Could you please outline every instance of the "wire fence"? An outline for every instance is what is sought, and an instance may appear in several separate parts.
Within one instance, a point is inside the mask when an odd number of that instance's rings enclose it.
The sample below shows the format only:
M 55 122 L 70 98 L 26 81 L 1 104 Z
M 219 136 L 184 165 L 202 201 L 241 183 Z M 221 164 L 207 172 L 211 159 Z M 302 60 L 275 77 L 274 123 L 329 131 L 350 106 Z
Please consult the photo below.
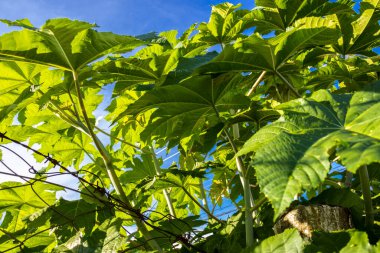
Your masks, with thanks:
M 18 248 L 22 251 L 26 242 L 47 231 L 52 231 L 56 228 L 66 226 L 69 224 L 74 228 L 79 217 L 88 215 L 90 213 L 79 213 L 72 217 L 65 213 L 57 209 L 55 205 L 44 199 L 44 195 L 36 189 L 35 185 L 39 183 L 47 184 L 58 187 L 62 187 L 66 191 L 81 195 L 101 203 L 94 211 L 104 210 L 124 212 L 136 219 L 140 220 L 148 227 L 160 235 L 151 239 L 166 239 L 174 247 L 180 244 L 188 248 L 203 252 L 192 243 L 198 236 L 196 230 L 183 220 L 177 218 L 176 221 L 182 222 L 184 226 L 188 226 L 188 232 L 184 234 L 177 234 L 160 226 L 155 225 L 158 221 L 163 220 L 170 222 L 175 219 L 168 214 L 161 213 L 155 209 L 151 209 L 143 212 L 136 208 L 131 207 L 112 194 L 105 186 L 102 179 L 97 175 L 89 171 L 81 169 L 77 171 L 73 171 L 62 165 L 61 162 L 55 159 L 49 154 L 44 154 L 33 148 L 23 143 L 9 137 L 4 133 L 0 133 L 0 143 L 6 140 L 14 144 L 12 146 L 0 144 L 0 148 L 13 156 L 10 161 L 6 160 L 11 156 L 7 155 L 0 156 L 0 174 L 2 177 L 13 178 L 23 182 L 23 184 L 6 187 L 0 187 L 0 192 L 15 188 L 28 187 L 33 194 L 51 210 L 57 215 L 63 218 L 64 222 L 59 224 L 55 224 L 46 229 L 30 234 L 21 240 L 17 238 L 1 227 L 0 231 L 10 238 L 16 245 L 1 252 L 8 252 Z M 48 172 L 36 169 L 34 165 L 25 159 L 24 155 L 27 151 L 44 158 L 44 163 L 51 163 L 53 167 L 59 170 Z M 145 246 L 147 241 L 140 237 L 135 233 L 131 233 L 124 227 L 125 231 L 129 234 L 129 239 L 134 241 L 134 246 L 124 250 L 126 251 Z M 60 183 L 56 178 L 68 176 L 79 183 L 79 187 L 73 187 Z M 87 180 L 82 176 L 90 173 L 99 183 L 94 183 Z M 12 168 L 16 163 L 18 167 L 21 163 L 28 173 L 22 172 L 18 169 Z M 161 218 L 153 220 L 149 217 L 152 212 Z M 14 149 L 14 145 L 21 147 L 23 149 Z M 179 223 L 172 222 L 171 225 L 175 227 Z M 4 219 L 4 213 L 3 217 L 0 221 L 0 226 Z M 179 231 L 182 228 L 178 227 Z

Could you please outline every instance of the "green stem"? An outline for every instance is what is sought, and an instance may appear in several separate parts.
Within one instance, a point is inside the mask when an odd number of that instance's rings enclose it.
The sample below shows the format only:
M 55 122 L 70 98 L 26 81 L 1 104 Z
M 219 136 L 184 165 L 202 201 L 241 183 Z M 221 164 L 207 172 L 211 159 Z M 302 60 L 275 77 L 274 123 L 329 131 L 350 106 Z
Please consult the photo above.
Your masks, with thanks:
M 302 97 L 294 87 L 281 73 L 276 71 L 276 73 L 275 71 L 276 75 L 280 77 L 280 79 L 282 79 L 284 81 L 297 97 L 301 98 Z
M 203 179 L 201 178 L 199 178 L 199 184 L 201 197 L 202 203 L 205 209 L 208 209 L 206 210 L 210 211 L 207 199 L 207 195 L 203 184 Z M 193 155 L 192 158 L 194 162 L 194 169 L 198 168 L 197 167 L 197 162 Z
M 358 171 L 359 172 L 360 180 L 362 191 L 365 207 L 365 215 L 366 213 L 365 219 L 366 229 L 371 229 L 373 225 L 374 221 L 373 211 L 370 186 L 369 179 L 369 177 L 367 167 L 365 164 L 364 166 L 360 167 Z
M 195 199 L 192 195 L 185 187 L 181 186 L 182 190 L 184 191 L 186 195 L 188 195 L 193 202 L 197 205 L 210 217 L 220 223 L 222 223 L 222 221 L 215 216 L 208 210 L 199 203 L 197 199 Z
M 252 247 L 254 243 L 253 226 L 253 219 L 251 211 L 251 197 L 252 195 L 250 189 L 250 184 L 246 174 L 246 170 L 242 161 L 241 157 L 237 156 L 235 157 L 237 167 L 242 184 L 242 185 L 244 192 L 245 214 L 245 222 L 246 242 L 246 246 L 248 247 Z M 225 133 L 235 154 L 237 154 L 238 151 L 236 146 L 228 131 L 224 130 Z
M 80 115 L 77 108 L 73 98 L 70 91 L 70 87 L 68 90 L 68 93 L 69 97 L 74 109 L 74 113 L 73 113 L 76 117 L 79 122 L 80 120 Z
M 265 197 L 261 197 L 263 198 L 260 198 L 252 208 L 251 210 L 252 212 L 255 211 L 262 205 L 267 201 L 267 198 Z
M 332 186 L 336 188 L 342 188 L 342 185 L 338 182 L 328 178 L 326 180 L 325 178 L 324 184 L 327 185 Z
M 86 126 L 83 125 L 83 123 L 72 118 L 72 116 L 68 114 L 63 110 L 60 107 L 54 100 L 50 100 L 49 103 L 50 101 L 49 109 L 54 113 L 60 118 L 77 129 L 86 134 L 89 135 Z M 46 94 L 40 90 L 37 91 L 42 95 Z M 50 108 L 53 107 L 55 108 Z
M 93 163 L 96 164 L 96 160 L 92 157 L 90 153 L 89 153 L 85 150 L 83 150 L 84 152 Z
M 80 121 L 79 116 L 78 110 L 77 110 L 73 99 L 71 95 L 69 95 L 74 107 L 74 114 L 77 119 L 77 121 L 73 118 L 63 110 L 60 107 L 57 103 L 52 100 L 50 100 L 50 102 L 54 107 L 55 108 L 54 112 L 59 114 L 60 118 L 79 130 L 92 137 L 89 132 L 86 126 Z M 119 138 L 112 135 L 108 133 L 102 129 L 96 126 L 93 127 L 104 134 L 129 146 L 137 150 L 142 151 L 141 148 L 131 143 Z M 41 94 L 45 94 L 44 93 L 40 91 Z
M 163 194 L 165 198 L 169 211 L 170 215 L 175 218 L 176 217 L 175 210 L 173 206 L 173 204 L 171 200 L 170 195 L 166 189 L 163 189 Z M 154 148 L 151 146 L 149 146 L 151 153 L 156 173 L 158 176 L 161 175 L 161 170 L 158 159 L 157 159 Z
M 199 180 L 199 184 L 201 197 L 202 199 L 202 203 L 205 209 L 209 211 L 209 208 L 207 200 L 206 192 L 204 188 L 203 181 L 200 177 Z
M 94 132 L 92 128 L 90 120 L 87 114 L 78 79 L 77 73 L 73 70 L 73 77 L 78 99 L 80 109 L 82 114 L 89 133 L 94 142 L 96 147 L 100 154 L 103 160 L 109 177 L 114 188 L 116 192 L 129 210 L 133 209 L 132 205 L 126 196 L 118 177 L 113 167 L 112 160 L 108 152 L 104 146 Z M 147 241 L 151 248 L 156 250 L 160 252 L 163 252 L 161 248 L 156 241 L 152 237 L 146 226 L 141 219 L 137 217 L 132 213 L 130 213 L 136 224 L 136 225 Z
M 112 138 L 125 144 L 137 150 L 142 151 L 144 151 L 139 147 L 138 146 L 126 141 L 111 134 L 96 126 L 93 127 L 102 133 L 110 137 L 111 138 Z
M 234 143 L 234 140 L 236 140 L 240 138 L 239 124 L 238 126 L 238 124 L 234 124 L 232 127 L 233 133 L 233 138 L 232 142 Z M 252 207 L 254 204 L 253 196 L 252 195 L 250 191 L 249 192 L 249 197 L 251 204 Z M 244 178 L 246 177 L 246 169 L 244 168 L 243 167 L 242 171 L 245 171 L 244 174 Z M 237 149 L 235 146 L 235 151 L 234 149 L 235 154 L 237 153 Z M 243 185 L 243 180 L 241 176 L 240 180 L 241 179 Z M 238 168 L 238 165 L 236 162 L 237 166 Z

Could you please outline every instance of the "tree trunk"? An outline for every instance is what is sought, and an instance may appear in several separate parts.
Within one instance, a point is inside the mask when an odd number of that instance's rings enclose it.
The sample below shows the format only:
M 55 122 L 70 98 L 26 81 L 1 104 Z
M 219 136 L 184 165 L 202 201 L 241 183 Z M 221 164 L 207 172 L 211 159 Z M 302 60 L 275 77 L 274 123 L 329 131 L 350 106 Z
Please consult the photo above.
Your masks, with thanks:
M 303 237 L 311 238 L 312 232 L 314 230 L 324 231 L 326 232 L 349 229 L 353 227 L 350 211 L 346 208 L 336 206 L 320 205 L 313 205 L 307 206 L 301 205 L 290 211 L 281 217 L 275 224 L 273 228 L 276 234 L 283 232 L 286 228 L 296 228 L 300 233 Z

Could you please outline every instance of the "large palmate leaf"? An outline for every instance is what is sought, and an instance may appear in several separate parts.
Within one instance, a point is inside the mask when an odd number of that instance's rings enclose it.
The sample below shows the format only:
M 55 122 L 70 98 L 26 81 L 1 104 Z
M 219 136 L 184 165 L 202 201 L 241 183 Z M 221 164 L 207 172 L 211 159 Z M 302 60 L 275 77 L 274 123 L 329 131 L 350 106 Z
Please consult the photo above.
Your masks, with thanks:
M 378 252 L 380 248 L 379 244 L 376 246 L 369 243 L 368 237 L 366 233 L 361 231 L 353 230 L 337 232 L 328 233 L 324 232 L 317 232 L 313 234 L 312 243 L 306 246 L 304 252 L 308 253 L 317 252 L 334 252 L 349 253 L 364 252 L 373 253 Z
M 252 35 L 245 39 L 238 41 L 232 46 L 227 47 L 212 61 L 199 68 L 198 73 L 214 73 L 232 71 L 252 71 L 256 69 L 271 71 L 277 71 L 286 64 L 286 61 L 304 49 L 319 45 L 324 45 L 333 43 L 338 37 L 335 23 L 329 18 L 313 17 L 309 17 L 297 21 L 292 29 L 290 29 L 278 36 L 268 39 L 264 39 L 256 35 Z
M 28 252 L 52 252 L 52 251 L 56 244 L 56 239 L 47 231 L 41 231 L 33 235 L 31 234 L 27 234 L 25 229 L 16 233 L 6 233 L 0 232 L 0 251 L 9 253 Z
M 39 89 L 40 83 L 40 72 L 47 68 L 32 64 L 16 62 L 1 62 L 0 65 L 1 70 L 0 75 L 0 122 L 7 118 L 10 122 L 18 111 L 34 101 L 35 99 L 35 91 Z
M 72 138 L 66 138 L 62 137 L 58 139 L 52 143 L 43 143 L 43 144 L 39 151 L 46 154 L 53 154 L 54 158 L 61 162 L 62 166 L 67 166 L 74 165 L 75 169 L 79 169 L 82 162 L 86 155 L 93 154 L 97 153 L 95 148 L 92 144 L 92 139 L 88 136 L 81 132 L 77 132 Z M 45 158 L 35 155 L 36 159 L 41 162 Z M 33 139 L 35 141 L 39 139 Z M 46 135 L 49 137 L 49 134 Z
M 80 21 L 74 21 L 64 18 L 48 20 L 40 29 L 34 28 L 19 30 L 0 36 L 0 56 L 8 59 L 31 62 L 43 65 L 51 66 L 69 70 L 76 70 L 107 54 L 112 53 L 127 52 L 146 43 L 130 36 L 125 36 L 104 32 L 98 32 L 93 29 L 94 25 Z
M 264 240 L 254 249 L 253 253 L 275 253 L 290 252 L 299 253 L 303 252 L 303 238 L 299 235 L 298 231 L 293 229 L 289 229 L 280 234 L 270 237 Z
M 263 128 L 247 141 L 240 153 L 255 152 L 253 165 L 256 171 L 258 181 L 264 193 L 272 203 L 277 215 L 286 209 L 298 193 L 305 189 L 315 188 L 323 182 L 330 168 L 330 155 L 336 150 L 336 154 L 349 171 L 354 172 L 361 166 L 380 161 L 380 126 L 379 122 L 380 94 L 380 83 L 378 82 L 368 86 L 365 90 L 357 92 L 353 95 L 347 94 L 335 95 L 323 90 L 317 92 L 309 99 L 299 99 L 281 105 L 277 108 L 283 111 L 283 118 Z
M 120 86 L 127 87 L 136 84 L 150 83 L 154 83 L 159 77 L 155 71 L 149 66 L 151 59 L 143 59 L 125 58 L 121 58 L 116 60 L 107 59 L 95 64 L 95 68 L 97 73 L 93 80 L 101 84 L 105 84 L 115 82 Z
M 0 197 L 0 211 L 2 212 L 7 211 L 6 216 L 11 217 L 6 228 L 9 232 L 13 232 L 25 227 L 25 218 L 41 209 L 48 207 L 48 205 L 52 205 L 56 200 L 56 191 L 63 190 L 63 187 L 56 186 L 36 181 L 32 184 L 24 184 L 13 182 L 7 182 L 0 185 L 0 188 L 2 193 Z
M 365 54 L 363 55 L 371 54 L 371 49 L 379 45 L 380 39 L 380 26 L 378 22 L 378 16 L 376 13 L 378 10 L 380 2 L 379 0 L 363 0 L 361 4 L 360 14 L 354 15 L 337 15 L 336 19 L 342 32 L 342 36 L 341 37 L 334 46 L 334 47 L 339 53 L 344 55 L 351 54 Z
M 243 96 L 233 91 L 236 86 L 243 77 L 239 75 L 227 74 L 218 77 L 214 79 L 209 76 L 202 76 L 190 78 L 178 85 L 173 85 L 160 87 L 149 92 L 144 95 L 119 116 L 120 118 L 126 115 L 137 115 L 149 110 L 155 109 L 148 125 L 142 133 L 142 137 L 146 139 L 149 137 L 154 136 L 161 138 L 183 138 L 195 133 L 200 133 L 205 127 L 209 128 L 220 122 L 219 114 L 225 113 L 232 109 L 241 108 L 248 105 L 248 100 Z
M 234 5 L 230 3 L 223 3 L 213 6 L 210 18 L 208 23 L 201 23 L 197 29 L 201 32 L 195 36 L 195 41 L 200 41 L 208 43 L 212 45 L 215 44 L 227 44 L 232 41 L 242 36 L 242 32 L 248 28 L 253 26 L 252 20 L 249 15 L 249 10 L 237 10 L 241 5 Z
M 116 82 L 115 91 L 123 90 L 135 84 L 149 84 L 160 85 L 169 83 L 171 84 L 184 78 L 191 74 L 192 70 L 199 66 L 199 65 L 212 59 L 216 55 L 213 53 L 205 53 L 208 46 L 206 43 L 198 42 L 194 42 L 191 39 L 187 41 L 188 35 L 184 34 L 180 39 L 176 39 L 177 31 L 170 31 L 159 34 L 166 40 L 170 40 L 170 48 L 160 44 L 152 44 L 140 50 L 134 57 L 128 58 L 121 57 L 119 58 L 112 57 L 95 64 L 96 76 L 91 80 L 101 84 Z M 169 81 L 165 82 L 169 73 L 170 75 Z
M 324 87 L 331 87 L 334 82 L 339 82 L 340 92 L 345 91 L 352 91 L 360 89 L 364 85 L 370 81 L 374 81 L 378 80 L 376 72 L 380 70 L 380 67 L 378 63 L 373 61 L 370 59 L 363 59 L 359 57 L 354 57 L 343 61 L 340 59 L 330 61 L 328 65 L 320 67 L 314 72 L 309 75 L 308 88 L 317 87 L 319 88 Z
M 249 17 L 254 20 L 253 22 L 256 27 L 256 32 L 263 34 L 273 31 L 280 32 L 284 32 L 288 26 L 292 26 L 296 20 L 306 17 L 319 16 L 323 16 L 335 13 L 344 13 L 352 11 L 350 6 L 346 3 L 340 2 L 336 3 L 332 3 L 326 0 L 281 0 L 277 1 L 256 1 L 256 6 L 250 14 Z

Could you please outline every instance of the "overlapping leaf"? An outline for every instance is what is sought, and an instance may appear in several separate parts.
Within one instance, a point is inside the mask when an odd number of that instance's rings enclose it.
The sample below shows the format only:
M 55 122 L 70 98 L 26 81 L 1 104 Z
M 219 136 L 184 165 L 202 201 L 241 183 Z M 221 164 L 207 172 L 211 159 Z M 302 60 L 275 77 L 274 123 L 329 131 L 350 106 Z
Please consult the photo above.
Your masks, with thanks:
M 309 17 L 297 21 L 292 29 L 290 29 L 278 36 L 268 39 L 259 38 L 257 35 L 253 35 L 236 43 L 232 46 L 226 47 L 219 56 L 209 63 L 199 68 L 198 73 L 214 73 L 232 71 L 242 71 L 249 72 L 258 69 L 272 71 L 277 71 L 286 64 L 287 60 L 298 53 L 302 52 L 303 49 L 319 45 L 324 45 L 333 43 L 338 37 L 335 23 L 330 18 L 313 17 Z
M 254 8 L 250 15 L 249 15 L 256 27 L 256 32 L 264 34 L 274 31 L 279 32 L 284 32 L 288 26 L 293 26 L 295 21 L 302 18 L 316 16 L 323 16 L 335 13 L 348 13 L 352 12 L 351 6 L 349 4 L 342 2 L 333 3 L 326 0 L 291 0 L 269 1 L 260 1 L 256 1 L 256 8 Z
M 207 23 L 201 23 L 198 28 L 200 33 L 195 36 L 195 40 L 204 42 L 208 43 L 212 45 L 217 44 L 227 44 L 232 41 L 242 36 L 242 32 L 248 28 L 253 27 L 252 20 L 249 15 L 249 11 L 245 10 L 239 10 L 240 5 L 234 5 L 230 3 L 224 3 L 213 6 L 209 22 Z
M 378 16 L 376 13 L 378 10 L 380 2 L 379 0 L 365 0 L 361 2 L 360 15 L 337 15 L 336 19 L 342 32 L 342 36 L 341 37 L 334 46 L 335 50 L 337 50 L 340 54 L 344 55 L 353 54 L 357 54 L 372 55 L 371 49 L 379 45 L 380 37 L 380 26 L 378 22 Z
M 27 63 L 7 62 L 1 62 L 0 67 L 2 70 L 0 74 L 0 121 L 5 119 L 12 120 L 14 116 L 18 111 L 34 101 L 35 91 L 39 89 L 40 83 L 40 72 L 46 69 L 43 67 Z
M 329 233 L 323 232 L 318 232 L 313 234 L 313 239 L 311 244 L 305 247 L 305 252 L 310 253 L 318 251 L 323 252 L 335 252 L 348 253 L 365 252 L 374 253 L 379 251 L 379 245 L 375 246 L 370 244 L 366 233 L 362 231 L 352 230 L 347 231 Z
M 110 53 L 127 52 L 146 43 L 130 36 L 125 36 L 104 32 L 98 32 L 93 29 L 94 25 L 80 21 L 74 21 L 67 19 L 53 19 L 48 21 L 39 29 L 35 28 L 16 31 L 0 36 L 0 56 L 10 59 L 35 63 L 70 70 L 76 70 L 81 68 L 99 58 Z
M 240 153 L 243 154 L 251 151 L 255 152 L 253 165 L 256 171 L 258 181 L 263 191 L 271 201 L 277 216 L 288 207 L 296 195 L 304 189 L 314 188 L 323 182 L 330 168 L 330 156 L 336 149 L 337 155 L 348 170 L 354 172 L 361 166 L 375 162 L 380 162 L 380 129 L 379 124 L 380 92 L 380 86 L 378 82 L 368 86 L 365 90 L 356 92 L 351 98 L 351 94 L 332 95 L 326 91 L 321 91 L 313 94 L 312 99 L 299 99 L 284 104 L 278 107 L 284 114 L 282 119 L 265 127 L 247 141 Z
M 287 252 L 292 252 L 299 253 L 303 252 L 303 241 L 297 230 L 293 229 L 288 229 L 290 230 L 286 230 L 282 233 L 268 238 L 264 240 L 256 247 L 255 248 L 253 252 L 256 253 L 263 253 L 270 252 L 274 253 Z
M 218 114 L 222 113 L 235 108 L 242 108 L 247 106 L 247 99 L 237 93 L 230 90 L 237 85 L 242 78 L 240 75 L 228 74 L 219 77 L 215 79 L 209 76 L 194 77 L 185 81 L 178 85 L 165 86 L 152 90 L 144 95 L 119 116 L 119 118 L 125 115 L 137 115 L 149 110 L 156 109 L 152 115 L 150 122 L 146 128 L 142 133 L 142 137 L 147 138 L 153 136 L 161 138 L 182 138 L 198 132 L 199 134 L 206 126 L 211 127 L 220 121 Z
M 7 211 L 11 218 L 7 226 L 7 230 L 10 232 L 14 232 L 21 229 L 25 227 L 25 221 L 24 219 L 40 209 L 46 208 L 47 206 L 52 204 L 56 201 L 55 192 L 64 189 L 60 187 L 40 182 L 35 182 L 32 184 L 28 184 L 24 185 L 20 183 L 12 182 L 0 184 L 2 194 L 1 194 L 0 198 L 0 211 Z

